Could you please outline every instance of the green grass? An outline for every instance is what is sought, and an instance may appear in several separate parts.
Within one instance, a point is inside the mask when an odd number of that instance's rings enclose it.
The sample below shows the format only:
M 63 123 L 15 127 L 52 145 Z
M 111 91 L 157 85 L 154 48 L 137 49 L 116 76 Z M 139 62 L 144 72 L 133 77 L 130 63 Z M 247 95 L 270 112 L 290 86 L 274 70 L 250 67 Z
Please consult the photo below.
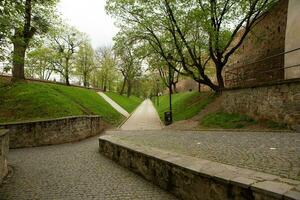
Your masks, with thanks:
M 188 92 L 174 94 L 172 94 L 172 101 L 173 119 L 174 121 L 178 121 L 188 119 L 196 115 L 210 103 L 215 99 L 215 95 L 211 93 Z M 164 116 L 164 112 L 168 111 L 169 109 L 169 95 L 165 95 L 159 98 L 159 105 L 158 107 L 156 98 L 152 99 L 158 112 L 161 119 L 163 120 Z
M 135 96 L 130 96 L 129 98 L 126 96 L 120 95 L 116 93 L 110 92 L 106 92 L 105 94 L 113 100 L 128 112 L 130 113 L 134 111 L 137 106 L 142 102 L 142 99 L 139 98 Z
M 257 124 L 257 122 L 247 116 L 236 114 L 231 114 L 223 112 L 218 112 L 214 113 L 211 113 L 207 115 L 202 119 L 201 124 L 202 126 L 210 128 L 216 128 L 233 129 L 237 129 L 247 127 L 247 126 Z
M 104 121 L 115 125 L 119 123 L 123 120 L 123 117 L 116 111 L 101 97 L 94 91 L 86 89 L 46 83 L 32 82 L 17 82 L 13 84 L 0 79 L 0 123 L 24 121 L 43 119 L 47 119 L 70 116 L 87 115 L 99 115 L 103 117 Z

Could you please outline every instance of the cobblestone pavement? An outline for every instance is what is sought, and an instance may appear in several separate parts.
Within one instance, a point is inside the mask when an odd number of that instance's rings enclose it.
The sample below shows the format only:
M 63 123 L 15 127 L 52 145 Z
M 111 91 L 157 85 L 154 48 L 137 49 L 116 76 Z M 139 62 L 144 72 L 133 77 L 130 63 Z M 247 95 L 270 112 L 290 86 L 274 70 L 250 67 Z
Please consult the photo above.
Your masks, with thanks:
M 152 100 L 147 99 L 138 107 L 126 122 L 122 125 L 120 129 L 123 130 L 158 130 L 163 128 L 161 121 L 158 114 L 151 101 Z
M 213 132 L 187 131 L 183 132 L 164 130 L 164 131 L 130 132 L 116 136 L 118 137 L 132 143 L 154 147 L 187 155 L 222 163 L 264 172 L 288 178 L 300 180 L 300 133 L 260 132 Z M 114 132 L 115 134 L 119 132 Z
M 97 138 L 93 138 L 77 143 L 43 147 L 11 150 L 9 156 L 9 161 L 14 169 L 14 173 L 11 179 L 0 188 L 0 200 L 32 200 L 37 199 L 42 200 L 46 199 L 53 200 L 82 199 L 86 200 L 93 199 L 102 199 L 106 200 L 115 199 L 159 199 L 164 200 L 176 198 L 174 197 L 135 174 L 118 165 L 102 156 L 98 151 L 98 142 Z

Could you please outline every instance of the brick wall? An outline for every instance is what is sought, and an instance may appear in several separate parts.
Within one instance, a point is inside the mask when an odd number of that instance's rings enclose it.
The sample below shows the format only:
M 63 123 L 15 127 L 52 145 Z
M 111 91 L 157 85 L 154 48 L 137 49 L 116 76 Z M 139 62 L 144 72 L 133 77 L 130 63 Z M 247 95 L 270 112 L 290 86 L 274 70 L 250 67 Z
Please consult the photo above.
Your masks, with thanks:
M 229 62 L 229 65 L 225 67 L 225 81 L 227 87 L 255 85 L 264 82 L 284 79 L 284 69 L 279 69 L 284 67 L 284 55 L 276 56 L 262 61 L 262 59 L 285 52 L 285 38 L 287 21 L 288 5 L 288 0 L 281 0 L 275 7 L 263 16 L 262 16 L 260 20 L 254 27 L 245 39 L 242 45 L 232 57 Z
M 14 148 L 33 147 L 38 146 L 58 144 L 77 141 L 84 139 L 88 137 L 97 135 L 101 133 L 106 126 L 99 116 L 80 116 L 78 117 L 72 117 L 62 118 L 45 121 L 35 121 L 22 123 L 4 124 L 0 125 L 1 128 L 9 129 L 10 139 L 10 148 Z

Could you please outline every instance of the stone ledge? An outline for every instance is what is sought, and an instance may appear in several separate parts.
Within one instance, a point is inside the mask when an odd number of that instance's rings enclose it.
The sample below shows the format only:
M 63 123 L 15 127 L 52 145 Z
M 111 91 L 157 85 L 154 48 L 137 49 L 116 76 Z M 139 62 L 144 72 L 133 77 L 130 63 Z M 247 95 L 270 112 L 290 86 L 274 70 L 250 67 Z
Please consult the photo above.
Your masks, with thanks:
M 105 129 L 106 125 L 100 116 L 76 116 L 74 117 L 68 117 L 46 120 L 38 120 L 32 121 L 11 123 L 5 124 L 0 124 L 0 128 L 9 129 L 10 144 L 10 148 L 38 147 L 39 146 L 60 144 L 79 141 L 89 137 L 98 135 Z
M 0 123 L 0 126 L 15 125 L 20 125 L 27 124 L 38 123 L 51 122 L 65 120 L 69 119 L 86 118 L 101 118 L 100 116 L 96 115 L 80 115 L 76 116 L 70 116 L 57 118 L 45 119 L 34 120 L 22 121 L 14 122 Z
M 106 135 L 99 138 L 99 151 L 106 156 L 123 166 L 131 170 L 164 189 L 172 193 L 181 199 L 193 200 L 200 199 L 222 200 L 229 199 L 262 199 L 266 200 L 273 199 L 277 199 L 300 200 L 300 182 L 295 180 L 284 179 L 277 176 L 255 171 L 201 159 L 169 152 L 159 149 L 131 144 L 121 140 L 111 135 Z

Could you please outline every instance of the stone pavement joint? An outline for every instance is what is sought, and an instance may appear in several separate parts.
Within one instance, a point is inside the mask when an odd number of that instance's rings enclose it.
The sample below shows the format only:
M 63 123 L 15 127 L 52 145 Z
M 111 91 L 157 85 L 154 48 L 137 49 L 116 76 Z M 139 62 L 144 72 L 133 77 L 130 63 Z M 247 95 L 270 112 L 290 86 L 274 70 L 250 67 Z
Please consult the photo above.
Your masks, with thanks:
M 143 102 L 142 103 L 127 120 L 120 128 L 122 130 L 159 130 L 163 128 L 163 126 L 160 119 L 158 114 L 151 101 L 151 100 L 148 99 Z
M 118 104 L 109 97 L 104 93 L 102 92 L 98 92 L 99 95 L 106 101 L 117 111 L 123 115 L 123 116 L 128 117 L 130 116 L 130 114 Z

